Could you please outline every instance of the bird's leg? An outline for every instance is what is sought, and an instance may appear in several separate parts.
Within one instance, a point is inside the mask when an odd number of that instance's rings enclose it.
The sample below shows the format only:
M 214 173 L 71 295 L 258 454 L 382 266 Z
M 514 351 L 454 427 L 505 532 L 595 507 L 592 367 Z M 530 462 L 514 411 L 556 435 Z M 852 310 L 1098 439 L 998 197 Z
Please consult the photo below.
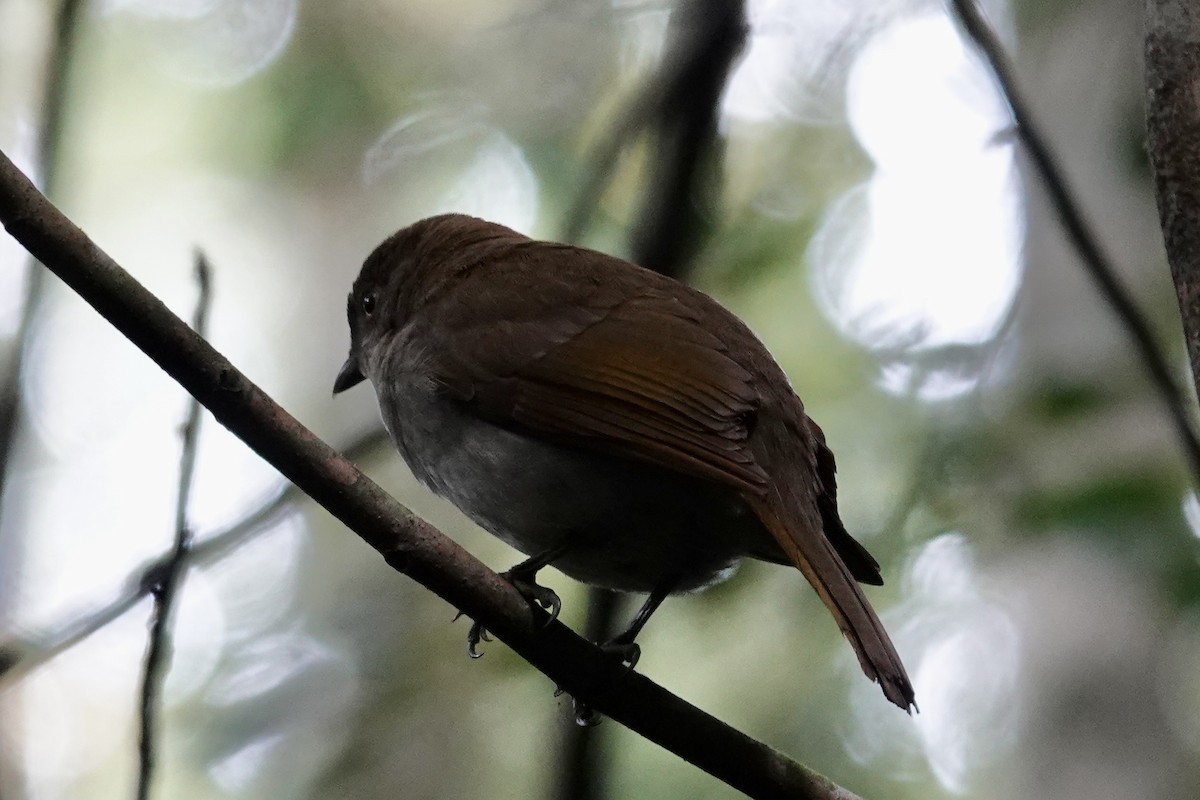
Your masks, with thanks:
M 544 625 L 548 625 L 556 619 L 561 609 L 561 601 L 555 592 L 547 587 L 537 584 L 535 579 L 538 571 L 560 557 L 570 549 L 569 545 L 563 544 L 533 556 L 499 574 L 507 581 L 534 607 L 540 607 L 548 611 L 549 615 Z M 483 655 L 477 648 L 480 642 L 492 640 L 480 622 L 474 622 L 467 635 L 468 655 L 472 658 L 478 658 Z
M 626 667 L 626 672 L 634 669 L 640 657 L 640 648 L 634 640 L 653 614 L 678 584 L 678 580 L 673 577 L 662 581 L 654 587 L 628 627 L 623 632 L 599 645 L 604 652 L 617 656 Z M 600 716 L 586 703 L 572 697 L 576 724 L 583 727 L 590 727 L 600 723 Z
M 538 571 L 563 555 L 570 547 L 566 545 L 562 545 L 529 558 L 501 574 L 532 604 L 536 604 L 550 613 L 546 625 L 556 619 L 561 609 L 561 601 L 555 592 L 547 587 L 537 584 L 535 579 Z
M 678 580 L 674 577 L 662 581 L 654 587 L 628 627 L 624 631 L 600 645 L 603 650 L 621 658 L 622 662 L 628 664 L 628 669 L 632 670 L 640 657 L 640 647 L 636 644 L 635 639 L 652 615 L 678 584 Z

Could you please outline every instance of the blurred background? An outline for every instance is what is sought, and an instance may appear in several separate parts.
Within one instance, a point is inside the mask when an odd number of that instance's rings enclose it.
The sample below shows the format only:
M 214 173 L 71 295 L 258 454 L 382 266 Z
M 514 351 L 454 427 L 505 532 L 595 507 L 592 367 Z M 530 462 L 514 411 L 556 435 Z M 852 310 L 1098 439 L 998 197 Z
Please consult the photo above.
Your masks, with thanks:
M 868 590 L 914 678 L 921 714 L 905 717 L 866 679 L 818 599 L 795 571 L 752 562 L 708 593 L 671 599 L 643 632 L 640 670 L 679 695 L 868 798 L 1195 798 L 1200 775 L 1200 512 L 1180 448 L 1130 344 L 1084 273 L 1012 139 L 1005 104 L 941 3 L 921 0 L 748 0 L 748 38 L 727 75 L 717 69 L 708 153 L 679 201 L 689 218 L 669 247 L 673 269 L 744 317 L 777 356 L 837 453 L 842 517 L 883 564 L 886 587 Z M 263 389 L 417 511 L 498 570 L 520 558 L 417 485 L 379 433 L 372 391 L 329 397 L 348 344 L 343 300 L 364 256 L 393 230 L 441 210 L 478 214 L 541 238 L 569 238 L 630 258 L 650 252 L 640 239 L 673 142 L 657 118 L 685 32 L 724 5 L 690 0 L 382 0 L 100 0 L 79 4 L 61 106 L 44 87 L 55 57 L 56 2 L 0 0 L 0 149 L 50 186 L 52 198 L 113 257 L 187 319 L 195 302 L 193 249 L 204 248 L 215 272 L 209 339 Z M 576 736 L 569 699 L 498 642 L 470 662 L 453 608 L 400 575 L 316 505 L 284 495 L 279 475 L 206 417 L 189 517 L 198 539 L 174 617 L 175 651 L 163 699 L 156 797 L 561 798 L 563 754 Z M 17 402 L 0 503 L 0 792 L 2 800 L 131 797 L 136 771 L 137 695 L 151 601 L 130 599 L 144 563 L 170 548 L 185 394 L 53 277 L 22 322 L 31 267 L 22 248 L 0 232 L 0 365 Z M 1063 165 L 1186 386 L 1191 386 L 1143 148 L 1142 6 L 1118 0 L 987 2 Z M 587 732 L 605 798 L 729 798 L 735 791 L 610 721 Z M 568 625 L 583 627 L 586 590 L 548 569 Z M 63 111 L 58 149 L 45 158 L 43 131 L 51 105 Z

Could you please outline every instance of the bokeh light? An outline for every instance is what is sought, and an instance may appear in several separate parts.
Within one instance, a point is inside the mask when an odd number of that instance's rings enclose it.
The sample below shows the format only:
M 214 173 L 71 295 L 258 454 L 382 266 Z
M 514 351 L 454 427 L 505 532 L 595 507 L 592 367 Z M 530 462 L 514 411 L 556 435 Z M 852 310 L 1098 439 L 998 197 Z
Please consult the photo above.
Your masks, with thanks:
M 234 85 L 247 80 L 265 69 L 284 51 L 294 29 L 298 4 L 297 0 L 143 0 L 103 0 L 102 12 L 135 27 L 141 41 L 154 56 L 148 60 L 178 80 L 215 89 Z
M 856 724 L 844 733 L 851 752 L 868 764 L 894 760 L 899 755 L 920 753 L 937 781 L 946 791 L 960 795 L 973 788 L 970 781 L 989 765 L 1003 758 L 1015 740 L 1020 708 L 1012 701 L 1020 678 L 1020 650 L 1017 629 L 998 592 L 988 591 L 989 580 L 979 570 L 970 544 L 962 533 L 947 533 L 926 542 L 912 558 L 903 577 L 904 599 L 883 617 L 906 660 L 921 710 L 909 721 L 884 713 L 868 686 L 853 685 L 851 700 Z
M 489 122 L 487 107 L 459 97 L 431 97 L 424 100 L 425 109 L 407 115 L 392 125 L 364 154 L 362 169 L 364 182 L 392 187 L 401 210 L 400 219 L 413 219 L 437 213 L 454 211 L 488 219 L 529 234 L 538 214 L 538 182 L 520 147 L 508 136 Z
M 887 354 L 893 362 L 946 346 L 985 344 L 998 334 L 1020 286 L 1023 211 L 1010 142 L 998 137 L 1010 123 L 985 67 L 967 53 L 957 31 L 943 13 L 899 20 L 875 35 L 856 60 L 848 81 L 848 114 L 854 133 L 875 164 L 874 175 L 831 207 L 808 252 L 815 290 L 824 311 L 845 335 L 864 346 Z M 978 382 L 963 375 L 932 375 L 926 398 L 945 399 L 966 392 Z M 881 374 L 880 386 L 890 391 L 911 391 L 911 380 L 902 378 L 894 365 Z

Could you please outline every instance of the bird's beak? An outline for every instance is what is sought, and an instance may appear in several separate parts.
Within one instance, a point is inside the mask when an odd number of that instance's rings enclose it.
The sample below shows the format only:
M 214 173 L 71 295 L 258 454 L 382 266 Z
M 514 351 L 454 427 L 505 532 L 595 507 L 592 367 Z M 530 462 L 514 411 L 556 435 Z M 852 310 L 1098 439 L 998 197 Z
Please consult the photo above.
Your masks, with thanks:
M 363 381 L 365 377 L 360 370 L 356 360 L 352 354 L 340 369 L 335 381 L 333 388 L 333 394 L 337 394 L 354 386 Z

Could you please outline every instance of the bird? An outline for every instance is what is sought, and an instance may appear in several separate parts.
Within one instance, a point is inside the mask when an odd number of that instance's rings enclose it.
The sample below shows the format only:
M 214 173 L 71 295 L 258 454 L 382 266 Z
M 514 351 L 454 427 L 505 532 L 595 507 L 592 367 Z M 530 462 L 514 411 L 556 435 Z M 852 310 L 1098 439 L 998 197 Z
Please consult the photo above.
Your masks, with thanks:
M 883 584 L 878 562 L 845 529 L 837 509 L 836 463 L 821 428 L 809 416 L 786 374 L 746 324 L 703 292 L 614 256 L 574 245 L 535 240 L 502 225 L 456 213 L 419 220 L 389 237 L 367 257 L 346 301 L 351 350 L 334 383 L 335 396 L 367 379 L 374 387 L 385 428 L 416 479 L 528 558 L 502 574 L 528 601 L 556 617 L 562 603 L 536 576 L 547 565 L 589 585 L 648 596 L 627 629 L 603 645 L 633 668 L 641 651 L 634 640 L 659 605 L 671 594 L 698 591 L 727 578 L 745 558 L 793 566 L 807 579 L 852 647 L 866 676 L 878 683 L 888 701 L 911 713 L 916 707 L 913 688 L 895 647 L 859 584 Z M 487 632 L 476 622 L 467 637 L 470 655 Z

